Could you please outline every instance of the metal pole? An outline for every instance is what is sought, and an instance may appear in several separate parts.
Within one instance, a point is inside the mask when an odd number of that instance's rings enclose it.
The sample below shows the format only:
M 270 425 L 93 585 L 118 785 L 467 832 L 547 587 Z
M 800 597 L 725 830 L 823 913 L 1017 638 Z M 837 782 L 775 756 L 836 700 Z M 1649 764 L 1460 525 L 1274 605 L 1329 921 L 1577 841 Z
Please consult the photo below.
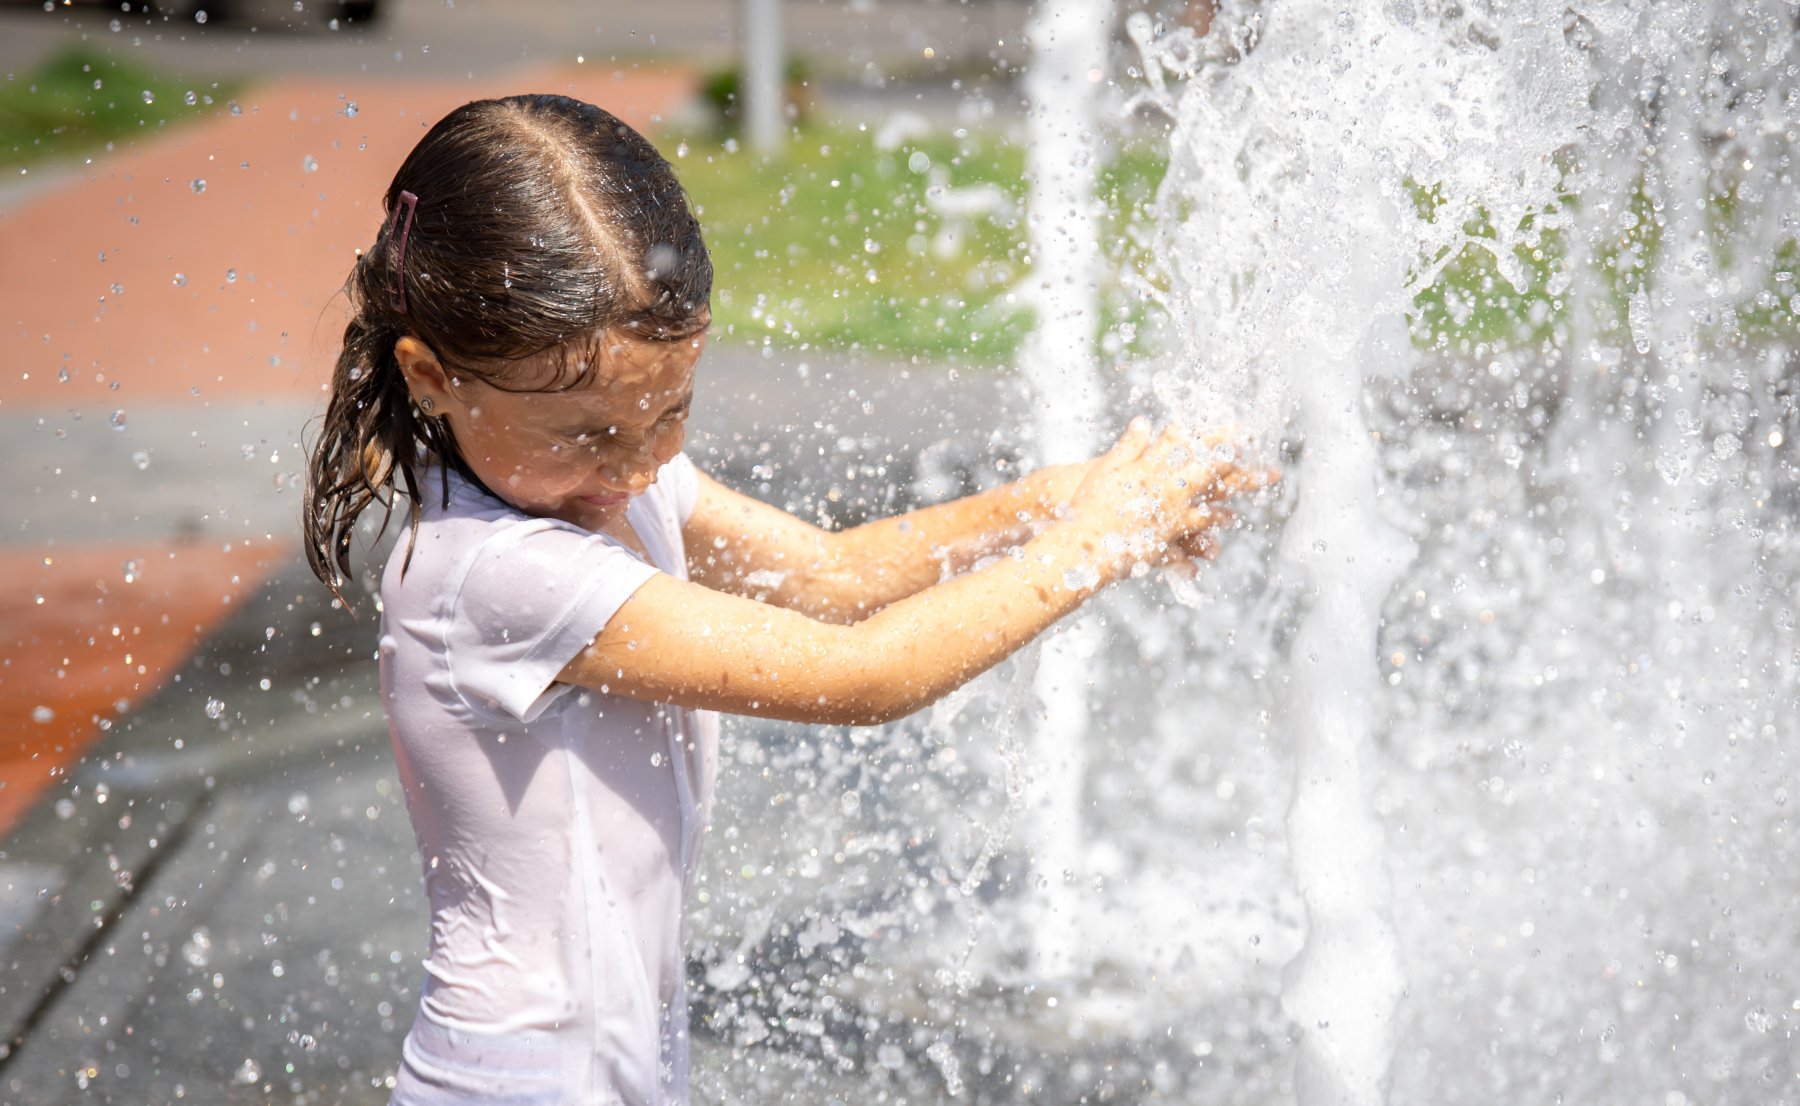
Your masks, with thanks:
M 786 130 L 784 97 L 783 52 L 780 0 L 743 0 L 743 54 L 739 109 L 748 146 L 757 153 L 773 153 L 781 147 Z

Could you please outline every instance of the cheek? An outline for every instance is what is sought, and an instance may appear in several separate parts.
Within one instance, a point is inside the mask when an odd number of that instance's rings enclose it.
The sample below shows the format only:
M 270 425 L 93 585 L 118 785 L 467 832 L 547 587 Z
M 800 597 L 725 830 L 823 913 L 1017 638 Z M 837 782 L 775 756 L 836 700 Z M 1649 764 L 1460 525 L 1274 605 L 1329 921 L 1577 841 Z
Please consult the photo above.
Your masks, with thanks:
M 479 421 L 471 425 L 471 441 L 465 450 L 485 480 L 523 501 L 540 497 L 555 498 L 579 486 L 591 468 L 591 463 L 583 451 L 552 436 L 519 428 L 503 428 Z

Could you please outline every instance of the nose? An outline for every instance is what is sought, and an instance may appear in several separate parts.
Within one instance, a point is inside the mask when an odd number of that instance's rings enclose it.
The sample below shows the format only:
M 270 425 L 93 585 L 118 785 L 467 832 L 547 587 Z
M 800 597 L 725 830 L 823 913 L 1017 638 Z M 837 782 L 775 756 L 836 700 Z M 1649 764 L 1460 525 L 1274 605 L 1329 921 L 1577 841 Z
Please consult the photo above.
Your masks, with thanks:
M 623 492 L 633 495 L 639 494 L 654 484 L 659 466 L 655 457 L 646 452 L 638 452 L 628 459 L 614 459 L 602 466 L 601 475 L 608 484 Z

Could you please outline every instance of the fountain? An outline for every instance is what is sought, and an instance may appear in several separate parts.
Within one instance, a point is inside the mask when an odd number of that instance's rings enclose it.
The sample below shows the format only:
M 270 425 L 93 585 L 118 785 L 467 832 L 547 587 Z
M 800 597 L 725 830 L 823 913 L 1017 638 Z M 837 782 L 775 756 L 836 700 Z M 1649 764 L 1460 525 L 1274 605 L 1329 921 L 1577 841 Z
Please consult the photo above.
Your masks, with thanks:
M 1163 1102 L 1792 1101 L 1794 878 L 1788 754 L 1795 703 L 1795 462 L 1800 83 L 1791 4 L 1445 4 L 1419 0 L 1355 7 L 1298 0 L 1224 5 L 1207 36 L 1134 15 L 1139 111 L 1168 118 L 1169 171 L 1140 231 L 1150 266 L 1137 283 L 1160 323 L 1135 371 L 1119 383 L 1198 423 L 1235 418 L 1289 474 L 1266 531 L 1241 533 L 1197 585 L 1116 593 L 1099 606 L 1105 678 L 1045 727 L 1013 688 L 1030 661 L 990 677 L 928 719 L 861 742 L 879 780 L 829 833 L 853 892 L 803 887 L 803 956 L 820 999 L 783 1002 L 859 1026 L 866 1051 L 820 1047 L 828 1067 L 907 1094 Z M 1053 787 L 1085 845 L 1035 830 L 1020 780 L 1044 769 L 1030 758 L 1079 732 L 1086 778 Z M 1036 426 L 1081 425 L 1092 395 L 1041 385 Z M 1076 895 L 1055 867 L 1079 852 Z M 829 766 L 806 778 L 844 781 L 853 769 Z M 1050 649 L 1035 673 L 1070 663 Z

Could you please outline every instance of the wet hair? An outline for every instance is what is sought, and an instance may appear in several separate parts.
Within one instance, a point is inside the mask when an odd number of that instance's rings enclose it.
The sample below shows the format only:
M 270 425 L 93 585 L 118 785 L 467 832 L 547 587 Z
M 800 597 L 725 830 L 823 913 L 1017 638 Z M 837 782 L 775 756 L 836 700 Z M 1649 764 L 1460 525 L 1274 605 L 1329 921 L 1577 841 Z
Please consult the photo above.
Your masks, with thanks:
M 303 526 L 309 566 L 346 605 L 341 583 L 352 575 L 351 546 L 357 519 L 373 504 L 382 504 L 384 530 L 401 489 L 410 501 L 410 538 L 417 539 L 423 479 L 432 469 L 450 467 L 475 482 L 444 419 L 424 416 L 415 406 L 393 350 L 398 339 L 412 334 L 431 348 L 448 373 L 514 391 L 555 391 L 579 386 L 602 368 L 596 339 L 614 327 L 653 341 L 691 338 L 709 325 L 712 266 L 690 204 L 669 163 L 638 132 L 596 106 L 558 95 L 525 95 L 465 104 L 438 122 L 409 154 L 385 192 L 385 222 L 373 248 L 360 253 L 345 286 L 351 313 L 331 383 L 329 402 L 310 462 Z M 555 373 L 520 372 L 520 361 L 551 353 Z

